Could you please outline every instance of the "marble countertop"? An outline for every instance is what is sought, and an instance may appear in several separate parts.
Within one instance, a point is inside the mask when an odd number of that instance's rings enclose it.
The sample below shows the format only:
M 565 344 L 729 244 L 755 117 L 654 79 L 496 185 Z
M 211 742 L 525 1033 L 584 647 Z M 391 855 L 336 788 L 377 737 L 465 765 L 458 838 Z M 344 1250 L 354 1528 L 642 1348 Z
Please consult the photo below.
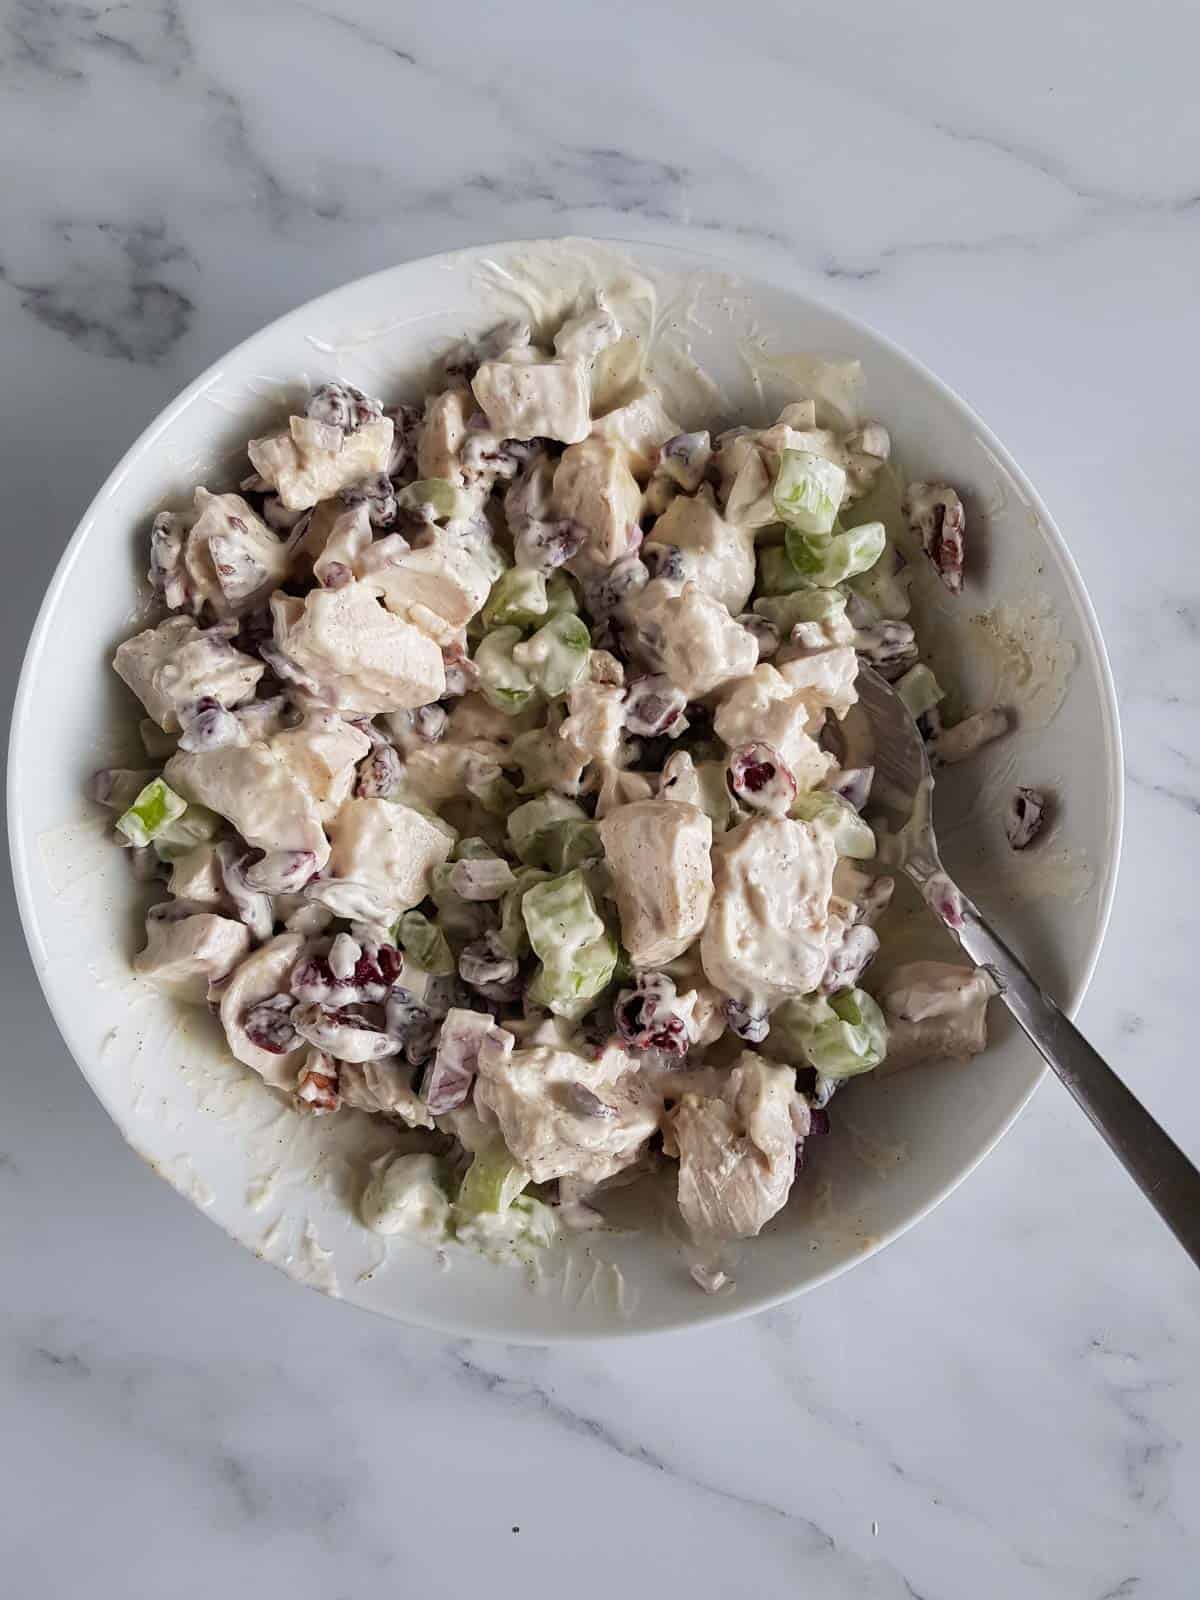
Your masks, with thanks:
M 0 7 L 2 461 L 6 511 L 0 652 L 11 685 L 39 596 L 84 504 L 127 444 L 189 378 L 261 323 L 326 288 L 399 259 L 485 239 L 575 231 L 698 244 L 820 294 L 909 347 L 978 407 L 1036 482 L 1070 540 L 1100 614 L 1118 681 L 1129 767 L 1127 843 L 1112 927 L 1081 1021 L 1192 1156 L 1200 1159 L 1200 1081 L 1188 1021 L 1200 917 L 1184 883 L 1200 824 L 1200 572 L 1194 515 L 1200 116 L 1193 83 L 1200 13 L 1187 4 L 1116 5 L 823 4 L 563 6 L 404 8 L 373 0 L 157 0 L 128 4 L 4 0 Z M 452 1342 L 388 1325 L 300 1290 L 238 1250 L 130 1155 L 69 1059 L 42 1004 L 8 902 L 3 962 L 4 1107 L 0 1120 L 0 1483 L 0 1560 L 12 1595 L 367 1595 L 675 1594 L 1001 1600 L 1145 1600 L 1193 1595 L 1200 1516 L 1200 1293 L 1192 1268 L 1058 1085 L 1050 1082 L 987 1163 L 922 1226 L 847 1276 L 791 1307 L 713 1332 L 625 1345 L 544 1351 Z

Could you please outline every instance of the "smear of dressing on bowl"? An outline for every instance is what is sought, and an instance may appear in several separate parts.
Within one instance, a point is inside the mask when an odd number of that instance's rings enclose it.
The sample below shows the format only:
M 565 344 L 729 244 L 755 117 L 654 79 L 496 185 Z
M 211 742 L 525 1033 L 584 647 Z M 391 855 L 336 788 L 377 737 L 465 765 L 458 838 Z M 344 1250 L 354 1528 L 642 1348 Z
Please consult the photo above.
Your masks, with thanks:
M 333 1252 L 324 1248 L 321 1244 L 312 1221 L 307 1219 L 302 1234 L 298 1254 L 294 1259 L 295 1267 L 294 1274 L 297 1278 L 331 1297 L 340 1298 L 340 1290 L 334 1264 Z
M 1080 655 L 1077 646 L 1063 635 L 1062 623 L 1046 595 L 1032 595 L 1018 604 L 1003 603 L 969 617 L 970 640 L 992 672 L 991 702 L 1014 709 L 1022 727 L 1032 730 L 1046 728 L 1061 708 Z
M 200 1209 L 206 1209 L 214 1203 L 216 1197 L 213 1191 L 197 1172 L 187 1154 L 180 1154 L 171 1162 L 160 1169 L 180 1194 L 189 1199 Z

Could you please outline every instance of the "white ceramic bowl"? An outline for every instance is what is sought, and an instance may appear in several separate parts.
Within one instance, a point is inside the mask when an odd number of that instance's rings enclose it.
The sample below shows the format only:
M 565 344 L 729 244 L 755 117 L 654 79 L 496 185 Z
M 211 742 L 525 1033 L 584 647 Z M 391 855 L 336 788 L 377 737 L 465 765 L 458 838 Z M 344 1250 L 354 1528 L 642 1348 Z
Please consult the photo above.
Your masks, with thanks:
M 414 1244 L 383 1245 L 354 1219 L 361 1142 L 388 1138 L 358 1114 L 302 1120 L 223 1053 L 215 1023 L 138 985 L 127 965 L 140 937 L 139 895 L 83 793 L 91 771 L 132 755 L 133 705 L 107 667 L 115 644 L 139 623 L 145 527 L 155 508 L 185 498 L 197 481 L 224 488 L 240 474 L 244 441 L 281 416 L 305 384 L 338 376 L 389 396 L 418 393 L 425 363 L 451 340 L 512 313 L 511 273 L 544 284 L 621 270 L 614 252 L 563 242 L 474 249 L 403 265 L 341 288 L 264 329 L 202 375 L 141 435 L 100 491 L 66 550 L 35 624 L 17 697 L 8 773 L 11 843 L 19 902 L 34 963 L 54 1016 L 79 1066 L 133 1148 L 239 1241 L 296 1278 L 401 1320 L 462 1334 L 539 1342 L 684 1327 L 747 1313 L 824 1282 L 904 1231 L 958 1184 L 1012 1123 L 1041 1075 L 1036 1054 L 1000 1015 L 985 1057 L 857 1083 L 834 1105 L 834 1129 L 799 1182 L 787 1211 L 746 1249 L 735 1289 L 715 1298 L 699 1292 L 664 1234 L 589 1236 L 552 1256 L 543 1270 L 496 1266 L 452 1248 L 448 1266 Z M 1073 1011 L 1094 967 L 1111 902 L 1121 833 L 1120 747 L 1113 689 L 1093 611 L 1065 544 L 1029 483 L 976 415 L 930 373 L 877 334 L 787 288 L 746 279 L 705 257 L 637 245 L 637 268 L 656 284 L 663 350 L 690 348 L 724 393 L 705 407 L 733 420 L 771 420 L 795 387 L 763 365 L 761 349 L 861 360 L 870 414 L 885 421 L 908 476 L 948 477 L 970 494 L 972 578 L 962 599 L 950 603 L 928 573 L 918 578 L 936 659 L 978 704 L 995 693 L 1021 713 L 1018 732 L 938 787 L 950 867 Z M 1052 785 L 1061 799 L 1056 834 L 1023 859 L 1008 852 L 997 810 L 1013 781 Z

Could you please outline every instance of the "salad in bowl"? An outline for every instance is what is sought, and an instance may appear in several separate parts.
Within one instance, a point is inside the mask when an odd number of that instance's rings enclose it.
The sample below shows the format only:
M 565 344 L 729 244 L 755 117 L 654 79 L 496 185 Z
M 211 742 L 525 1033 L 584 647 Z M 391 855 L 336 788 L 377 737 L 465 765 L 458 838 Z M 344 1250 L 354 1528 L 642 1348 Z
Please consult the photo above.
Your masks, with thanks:
M 730 1283 L 737 1242 L 755 1238 L 805 1182 L 805 1151 L 838 1117 L 837 1093 L 851 1078 L 982 1051 L 990 981 L 961 964 L 887 958 L 890 841 L 872 813 L 871 746 L 854 685 L 862 661 L 895 683 L 940 765 L 958 762 L 1009 731 L 1009 708 L 985 703 L 952 719 L 910 616 L 909 583 L 922 563 L 952 600 L 960 595 L 972 545 L 962 496 L 946 481 L 899 482 L 886 419 L 855 418 L 803 383 L 769 424 L 681 425 L 618 299 L 599 289 L 548 322 L 512 320 L 446 351 L 420 404 L 325 380 L 275 430 L 247 439 L 236 487 L 201 483 L 141 533 L 154 610 L 116 649 L 112 666 L 140 705 L 141 764 L 101 769 L 92 788 L 135 875 L 154 888 L 136 973 L 175 1001 L 214 1012 L 230 1054 L 306 1119 L 367 1113 L 395 1132 L 350 1202 L 369 1230 L 498 1254 L 606 1226 L 613 1193 L 652 1173 L 668 1186 L 693 1278 L 711 1292 Z M 1013 794 L 1009 844 L 1023 850 L 1039 833 L 1047 798 L 1027 785 Z

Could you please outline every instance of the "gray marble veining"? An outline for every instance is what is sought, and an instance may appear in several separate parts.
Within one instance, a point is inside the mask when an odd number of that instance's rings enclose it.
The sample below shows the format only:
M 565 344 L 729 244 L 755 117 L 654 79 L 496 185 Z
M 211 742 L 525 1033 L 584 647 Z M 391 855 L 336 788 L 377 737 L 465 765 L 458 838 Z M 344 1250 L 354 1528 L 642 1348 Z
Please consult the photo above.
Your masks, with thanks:
M 1200 569 L 1195 523 L 1194 357 L 1200 332 L 1200 112 L 1192 87 L 1200 14 L 1182 0 L 1153 8 L 1152 28 L 1111 0 L 1090 7 L 828 6 L 647 0 L 642 7 L 400 8 L 374 0 L 151 0 L 143 5 L 0 0 L 2 468 L 7 516 L 0 661 L 11 684 L 39 595 L 81 509 L 124 448 L 181 386 L 237 339 L 313 294 L 395 260 L 489 238 L 577 231 L 691 243 L 815 290 L 909 346 L 978 407 L 1037 483 L 1071 542 L 1099 611 L 1119 682 L 1129 773 L 1126 856 L 1112 927 L 1083 1023 L 1182 1144 L 1200 1157 L 1200 1099 L 1190 1014 L 1200 917 L 1185 885 L 1200 818 Z M 1193 1270 L 1055 1083 L 1048 1084 L 981 1171 L 906 1239 L 818 1294 L 747 1324 L 645 1344 L 548 1352 L 465 1345 L 389 1326 L 302 1292 L 237 1251 L 130 1156 L 75 1070 L 44 1012 L 10 911 L 4 945 L 5 1101 L 0 1120 L 0 1392 L 4 1397 L 0 1562 L 12 1593 L 333 1596 L 539 1592 L 852 1597 L 868 1600 L 1182 1600 L 1194 1594 L 1200 1511 L 1200 1294 Z

